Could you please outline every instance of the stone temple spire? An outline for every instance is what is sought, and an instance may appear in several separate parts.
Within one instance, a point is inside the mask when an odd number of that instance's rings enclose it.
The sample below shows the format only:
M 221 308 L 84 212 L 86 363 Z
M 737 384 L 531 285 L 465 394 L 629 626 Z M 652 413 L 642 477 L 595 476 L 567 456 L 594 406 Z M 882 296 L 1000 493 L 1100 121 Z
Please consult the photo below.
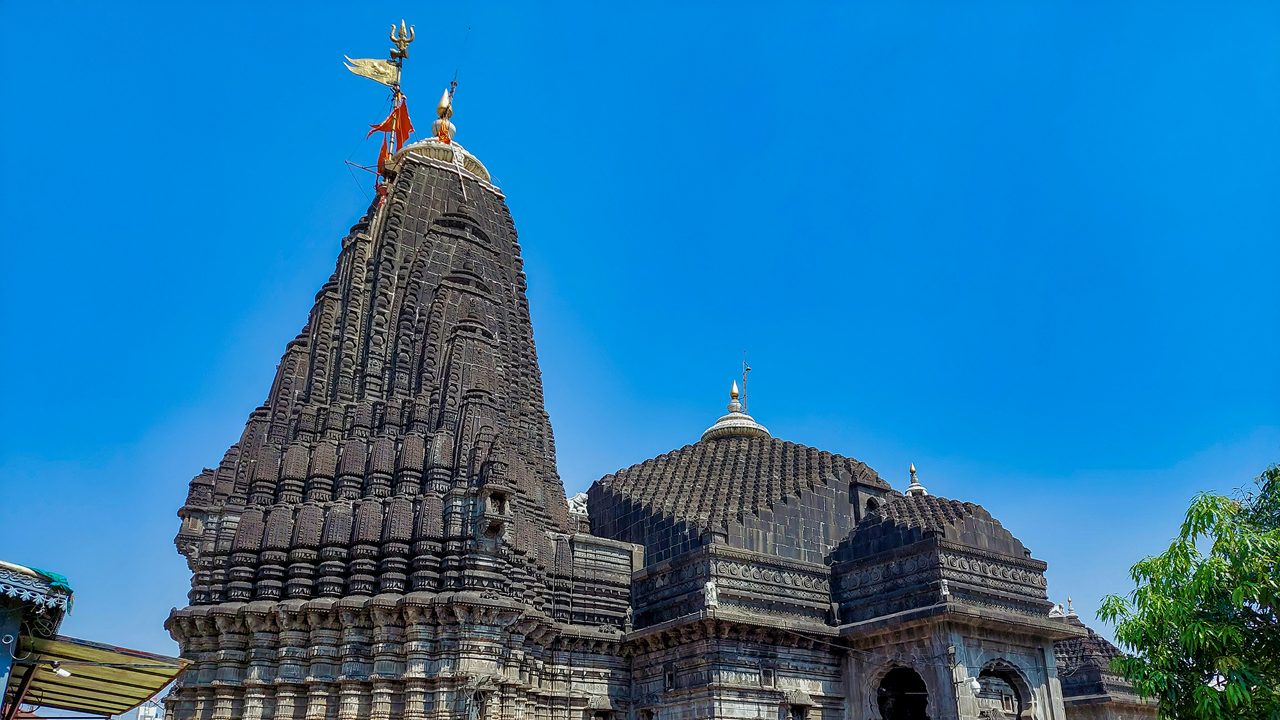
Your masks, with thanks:
M 388 191 L 342 241 L 334 272 L 321 289 L 300 335 L 287 344 L 265 403 L 249 415 L 241 440 L 229 449 L 219 465 L 193 478 L 177 543 L 192 565 L 192 605 L 469 589 L 545 604 L 553 602 L 547 579 L 557 558 L 553 536 L 571 529 L 542 390 L 515 227 L 503 197 L 478 162 L 452 144 L 452 98 L 446 90 L 438 110 L 437 137 L 405 146 L 387 165 Z
M 704 431 L 701 440 L 707 440 L 728 437 L 770 437 L 769 431 L 744 412 L 740 399 L 740 393 L 735 379 L 732 384 L 729 403 L 727 407 L 728 413 L 720 417 L 714 425 Z
M 566 690 L 527 685 L 513 711 L 512 678 L 566 677 L 570 670 L 547 659 L 566 656 L 558 636 L 617 638 L 626 621 L 635 556 L 630 545 L 595 540 L 583 532 L 587 516 L 572 517 L 556 467 L 555 445 L 544 401 L 519 244 L 506 201 L 482 164 L 453 140 L 452 93 L 445 91 L 432 136 L 404 146 L 384 164 L 385 190 L 340 243 L 333 274 L 321 287 L 300 334 L 287 343 L 265 402 L 249 414 L 241 437 L 215 466 L 192 478 L 176 541 L 193 574 L 188 607 L 172 611 L 166 626 L 192 665 L 165 702 L 168 720 L 358 718 L 551 717 L 571 702 Z M 574 661 L 602 666 L 610 660 L 574 644 Z

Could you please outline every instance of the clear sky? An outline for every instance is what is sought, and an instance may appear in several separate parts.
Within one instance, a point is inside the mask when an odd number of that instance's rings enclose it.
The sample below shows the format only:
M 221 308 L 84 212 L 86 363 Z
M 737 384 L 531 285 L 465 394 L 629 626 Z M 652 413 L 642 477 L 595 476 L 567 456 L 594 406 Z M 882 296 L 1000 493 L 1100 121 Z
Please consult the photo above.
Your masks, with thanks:
M 190 477 L 218 460 L 266 393 L 284 344 L 298 332 L 348 230 L 369 203 L 369 177 L 353 177 L 343 160 L 372 163 L 377 147 L 363 132 L 386 111 L 381 88 L 342 69 L 341 56 L 384 57 L 388 24 L 404 16 L 418 27 L 404 83 L 420 127 L 428 126 L 435 99 L 458 67 L 457 139 L 484 160 L 507 195 L 521 234 L 538 349 L 563 479 L 570 494 L 609 472 L 694 441 L 721 412 L 745 349 L 751 361 L 750 411 L 777 436 L 862 459 L 901 489 L 912 461 L 930 492 L 982 503 L 1048 564 L 1052 598 L 1072 596 L 1087 621 L 1104 592 L 1126 590 L 1131 562 L 1163 548 L 1195 491 L 1239 487 L 1280 455 L 1280 9 L 1276 4 L 1133 2 L 892 3 L 735 3 L 733 13 L 708 4 L 572 5 L 479 3 L 0 3 L 0 347 L 0 558 L 62 571 L 78 591 L 65 633 L 159 652 L 176 651 L 161 625 L 171 607 L 185 605 L 188 571 L 171 543 Z

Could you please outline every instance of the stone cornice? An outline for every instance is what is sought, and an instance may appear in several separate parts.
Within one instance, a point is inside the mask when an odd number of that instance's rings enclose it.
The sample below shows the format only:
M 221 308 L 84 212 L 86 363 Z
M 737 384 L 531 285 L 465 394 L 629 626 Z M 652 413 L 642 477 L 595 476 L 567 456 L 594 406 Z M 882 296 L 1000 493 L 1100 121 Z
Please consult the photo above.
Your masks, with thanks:
M 960 602 L 942 602 L 927 607 L 917 608 L 843 625 L 838 630 L 839 637 L 853 639 L 872 636 L 885 631 L 898 631 L 911 627 L 945 621 L 955 622 L 975 627 L 990 628 L 1002 633 L 1017 632 L 1043 639 L 1055 641 L 1084 636 L 1086 632 L 1055 619 L 1043 618 L 989 608 L 980 608 Z

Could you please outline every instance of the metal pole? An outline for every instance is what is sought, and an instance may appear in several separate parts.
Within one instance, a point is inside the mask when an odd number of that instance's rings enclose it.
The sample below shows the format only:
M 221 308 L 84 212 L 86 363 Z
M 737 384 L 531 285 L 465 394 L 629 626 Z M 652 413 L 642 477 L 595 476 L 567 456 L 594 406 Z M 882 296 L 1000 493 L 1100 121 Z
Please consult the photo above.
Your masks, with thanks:
M 4 716 L 3 720 L 13 720 L 18 709 L 24 700 L 38 667 L 32 664 L 28 669 L 19 686 L 12 702 L 5 710 Z

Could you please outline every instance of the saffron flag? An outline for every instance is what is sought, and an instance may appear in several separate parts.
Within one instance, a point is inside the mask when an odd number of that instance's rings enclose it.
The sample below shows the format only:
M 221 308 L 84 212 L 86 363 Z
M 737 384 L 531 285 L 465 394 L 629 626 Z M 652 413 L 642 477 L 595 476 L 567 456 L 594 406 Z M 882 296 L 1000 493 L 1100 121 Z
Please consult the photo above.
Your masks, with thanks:
M 396 111 L 394 108 L 391 113 L 381 122 L 377 124 L 371 125 L 371 129 L 368 133 L 366 137 L 370 136 L 375 132 L 384 132 L 389 133 L 395 131 L 395 119 Z
M 414 130 L 407 108 L 407 102 L 403 100 L 393 112 L 395 119 L 394 123 L 396 138 L 396 149 L 397 153 L 405 143 L 408 137 Z
M 401 149 L 414 129 L 413 125 L 409 116 L 406 103 L 402 100 L 381 123 L 372 125 L 367 137 L 377 132 L 391 133 L 395 135 L 395 148 L 397 152 Z
M 378 157 L 377 164 L 377 172 L 380 176 L 385 175 L 386 162 L 389 157 L 388 147 L 387 143 L 386 136 L 384 135 Z

